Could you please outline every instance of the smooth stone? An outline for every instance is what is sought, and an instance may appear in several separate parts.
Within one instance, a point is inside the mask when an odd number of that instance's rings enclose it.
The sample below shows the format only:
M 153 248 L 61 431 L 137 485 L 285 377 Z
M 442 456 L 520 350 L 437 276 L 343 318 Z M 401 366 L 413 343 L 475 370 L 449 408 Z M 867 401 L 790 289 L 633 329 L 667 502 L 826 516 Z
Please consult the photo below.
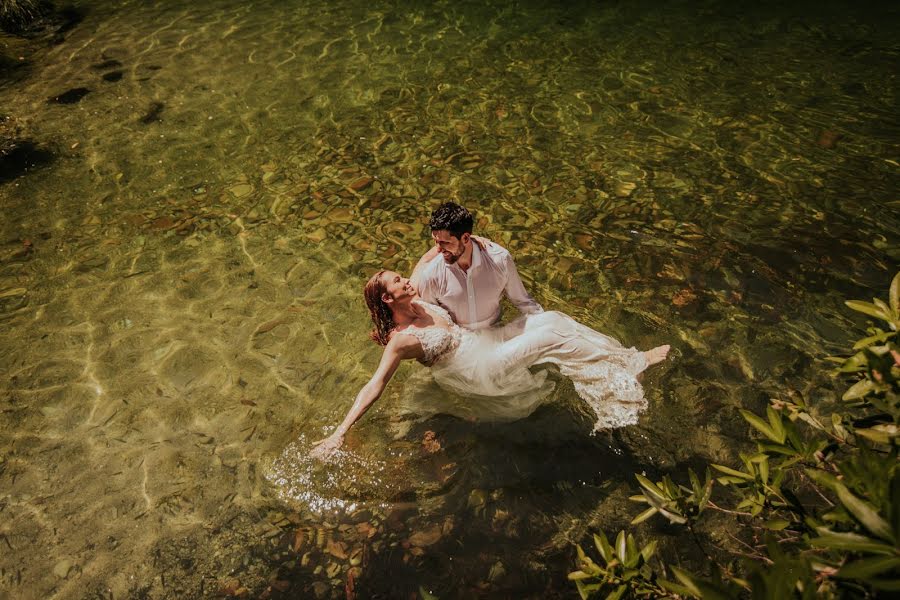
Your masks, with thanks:
M 67 578 L 68 575 L 74 565 L 72 561 L 68 559 L 63 559 L 56 563 L 56 564 L 53 568 L 53 572 L 58 578 L 63 579 Z
M 309 240 L 315 243 L 320 243 L 329 236 L 327 232 L 324 228 L 320 228 L 308 234 L 307 236 Z
M 350 188 L 355 191 L 361 191 L 371 186 L 375 179 L 371 177 L 363 177 L 356 180 L 350 184 Z
M 634 190 L 636 188 L 636 184 L 632 182 L 620 182 L 615 185 L 615 192 L 617 196 L 622 197 L 626 197 L 630 195 Z
M 239 198 L 245 197 L 253 192 L 252 186 L 248 184 L 237 184 L 227 189 L 234 197 Z
M 441 539 L 443 533 L 440 524 L 435 524 L 429 528 L 413 533 L 409 538 L 410 545 L 421 547 L 432 545 Z

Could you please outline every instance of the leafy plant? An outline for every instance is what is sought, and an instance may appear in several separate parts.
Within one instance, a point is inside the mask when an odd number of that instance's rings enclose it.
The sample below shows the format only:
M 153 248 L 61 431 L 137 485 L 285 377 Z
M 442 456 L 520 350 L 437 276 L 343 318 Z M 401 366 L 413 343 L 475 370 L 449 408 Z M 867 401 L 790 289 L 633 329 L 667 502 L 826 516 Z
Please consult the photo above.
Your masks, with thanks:
M 712 564 L 711 576 L 699 576 L 655 558 L 656 540 L 640 549 L 631 535 L 620 531 L 614 550 L 600 533 L 594 541 L 604 565 L 598 565 L 578 546 L 579 570 L 571 574 L 583 599 L 601 591 L 607 598 L 686 597 L 713 599 L 745 597 L 768 598 L 873 597 L 881 593 L 900 592 L 900 469 L 898 465 L 900 406 L 900 272 L 891 283 L 888 301 L 847 301 L 847 307 L 873 318 L 864 337 L 854 344 L 851 357 L 829 357 L 837 366 L 834 374 L 855 379 L 842 397 L 842 407 L 826 418 L 800 397 L 773 400 L 763 416 L 742 409 L 740 413 L 756 436 L 756 452 L 740 454 L 740 465 L 710 465 L 719 474 L 713 479 L 708 468 L 702 483 L 693 470 L 688 471 L 689 486 L 676 483 L 668 474 L 656 483 L 643 475 L 636 475 L 639 493 L 631 499 L 648 506 L 631 521 L 635 525 L 660 514 L 672 524 L 687 527 Z M 740 552 L 708 541 L 701 545 L 696 527 L 713 510 L 733 518 Z M 737 567 L 718 561 L 735 557 L 751 558 Z M 718 559 L 705 551 L 708 544 L 716 546 Z

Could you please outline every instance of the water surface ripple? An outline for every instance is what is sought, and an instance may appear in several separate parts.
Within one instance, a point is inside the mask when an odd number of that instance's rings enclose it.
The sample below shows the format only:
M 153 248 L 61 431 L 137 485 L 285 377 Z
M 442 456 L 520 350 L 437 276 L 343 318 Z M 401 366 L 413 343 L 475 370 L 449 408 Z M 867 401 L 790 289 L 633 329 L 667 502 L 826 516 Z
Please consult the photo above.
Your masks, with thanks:
M 760 411 L 770 397 L 799 392 L 824 408 L 838 396 L 820 358 L 844 350 L 865 324 L 845 310 L 843 298 L 882 295 L 898 262 L 898 11 L 849 2 L 756 3 L 748 9 L 721 2 L 236 1 L 79 1 L 85 19 L 54 41 L 0 38 L 0 108 L 41 153 L 0 175 L 0 542 L 0 596 L 17 598 L 410 597 L 423 589 L 445 597 L 571 597 L 572 545 L 595 529 L 618 530 L 634 516 L 632 471 L 677 472 L 700 461 L 729 462 L 748 442 L 737 407 Z M 351 435 L 339 468 L 323 469 L 304 458 L 310 443 L 338 421 L 378 361 L 359 290 L 380 266 L 407 271 L 428 245 L 427 216 L 447 198 L 476 210 L 478 231 L 508 246 L 538 301 L 637 347 L 673 343 L 673 360 L 645 380 L 651 407 L 638 426 L 595 436 L 571 386 L 561 379 L 550 403 L 515 423 L 476 423 L 442 414 L 446 398 L 421 367 L 405 365 L 382 399 Z M 660 535 L 663 553 L 683 551 L 677 533 L 648 521 L 638 533 Z

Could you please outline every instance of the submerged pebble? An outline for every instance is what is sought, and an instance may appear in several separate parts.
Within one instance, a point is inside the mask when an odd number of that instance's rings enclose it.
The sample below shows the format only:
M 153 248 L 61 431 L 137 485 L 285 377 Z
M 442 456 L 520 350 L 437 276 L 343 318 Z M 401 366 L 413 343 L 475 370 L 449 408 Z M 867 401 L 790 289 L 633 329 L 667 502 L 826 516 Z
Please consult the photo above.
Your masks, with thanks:
M 64 559 L 57 562 L 53 568 L 53 572 L 58 578 L 63 579 L 67 578 L 74 564 L 70 559 Z

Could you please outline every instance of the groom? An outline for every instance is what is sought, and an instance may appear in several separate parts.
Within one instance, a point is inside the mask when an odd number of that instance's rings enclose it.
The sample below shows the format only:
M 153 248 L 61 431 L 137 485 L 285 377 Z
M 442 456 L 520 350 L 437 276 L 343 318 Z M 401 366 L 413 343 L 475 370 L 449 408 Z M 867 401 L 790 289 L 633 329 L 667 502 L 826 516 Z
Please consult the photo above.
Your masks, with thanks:
M 480 238 L 473 238 L 472 233 L 474 218 L 464 207 L 447 201 L 434 210 L 429 223 L 432 237 L 436 245 L 419 260 L 410 279 L 424 301 L 440 305 L 448 311 L 458 325 L 475 330 L 489 327 L 498 322 L 501 316 L 500 300 L 503 294 L 524 314 L 540 313 L 544 310 L 526 291 L 509 252 L 497 244 Z

